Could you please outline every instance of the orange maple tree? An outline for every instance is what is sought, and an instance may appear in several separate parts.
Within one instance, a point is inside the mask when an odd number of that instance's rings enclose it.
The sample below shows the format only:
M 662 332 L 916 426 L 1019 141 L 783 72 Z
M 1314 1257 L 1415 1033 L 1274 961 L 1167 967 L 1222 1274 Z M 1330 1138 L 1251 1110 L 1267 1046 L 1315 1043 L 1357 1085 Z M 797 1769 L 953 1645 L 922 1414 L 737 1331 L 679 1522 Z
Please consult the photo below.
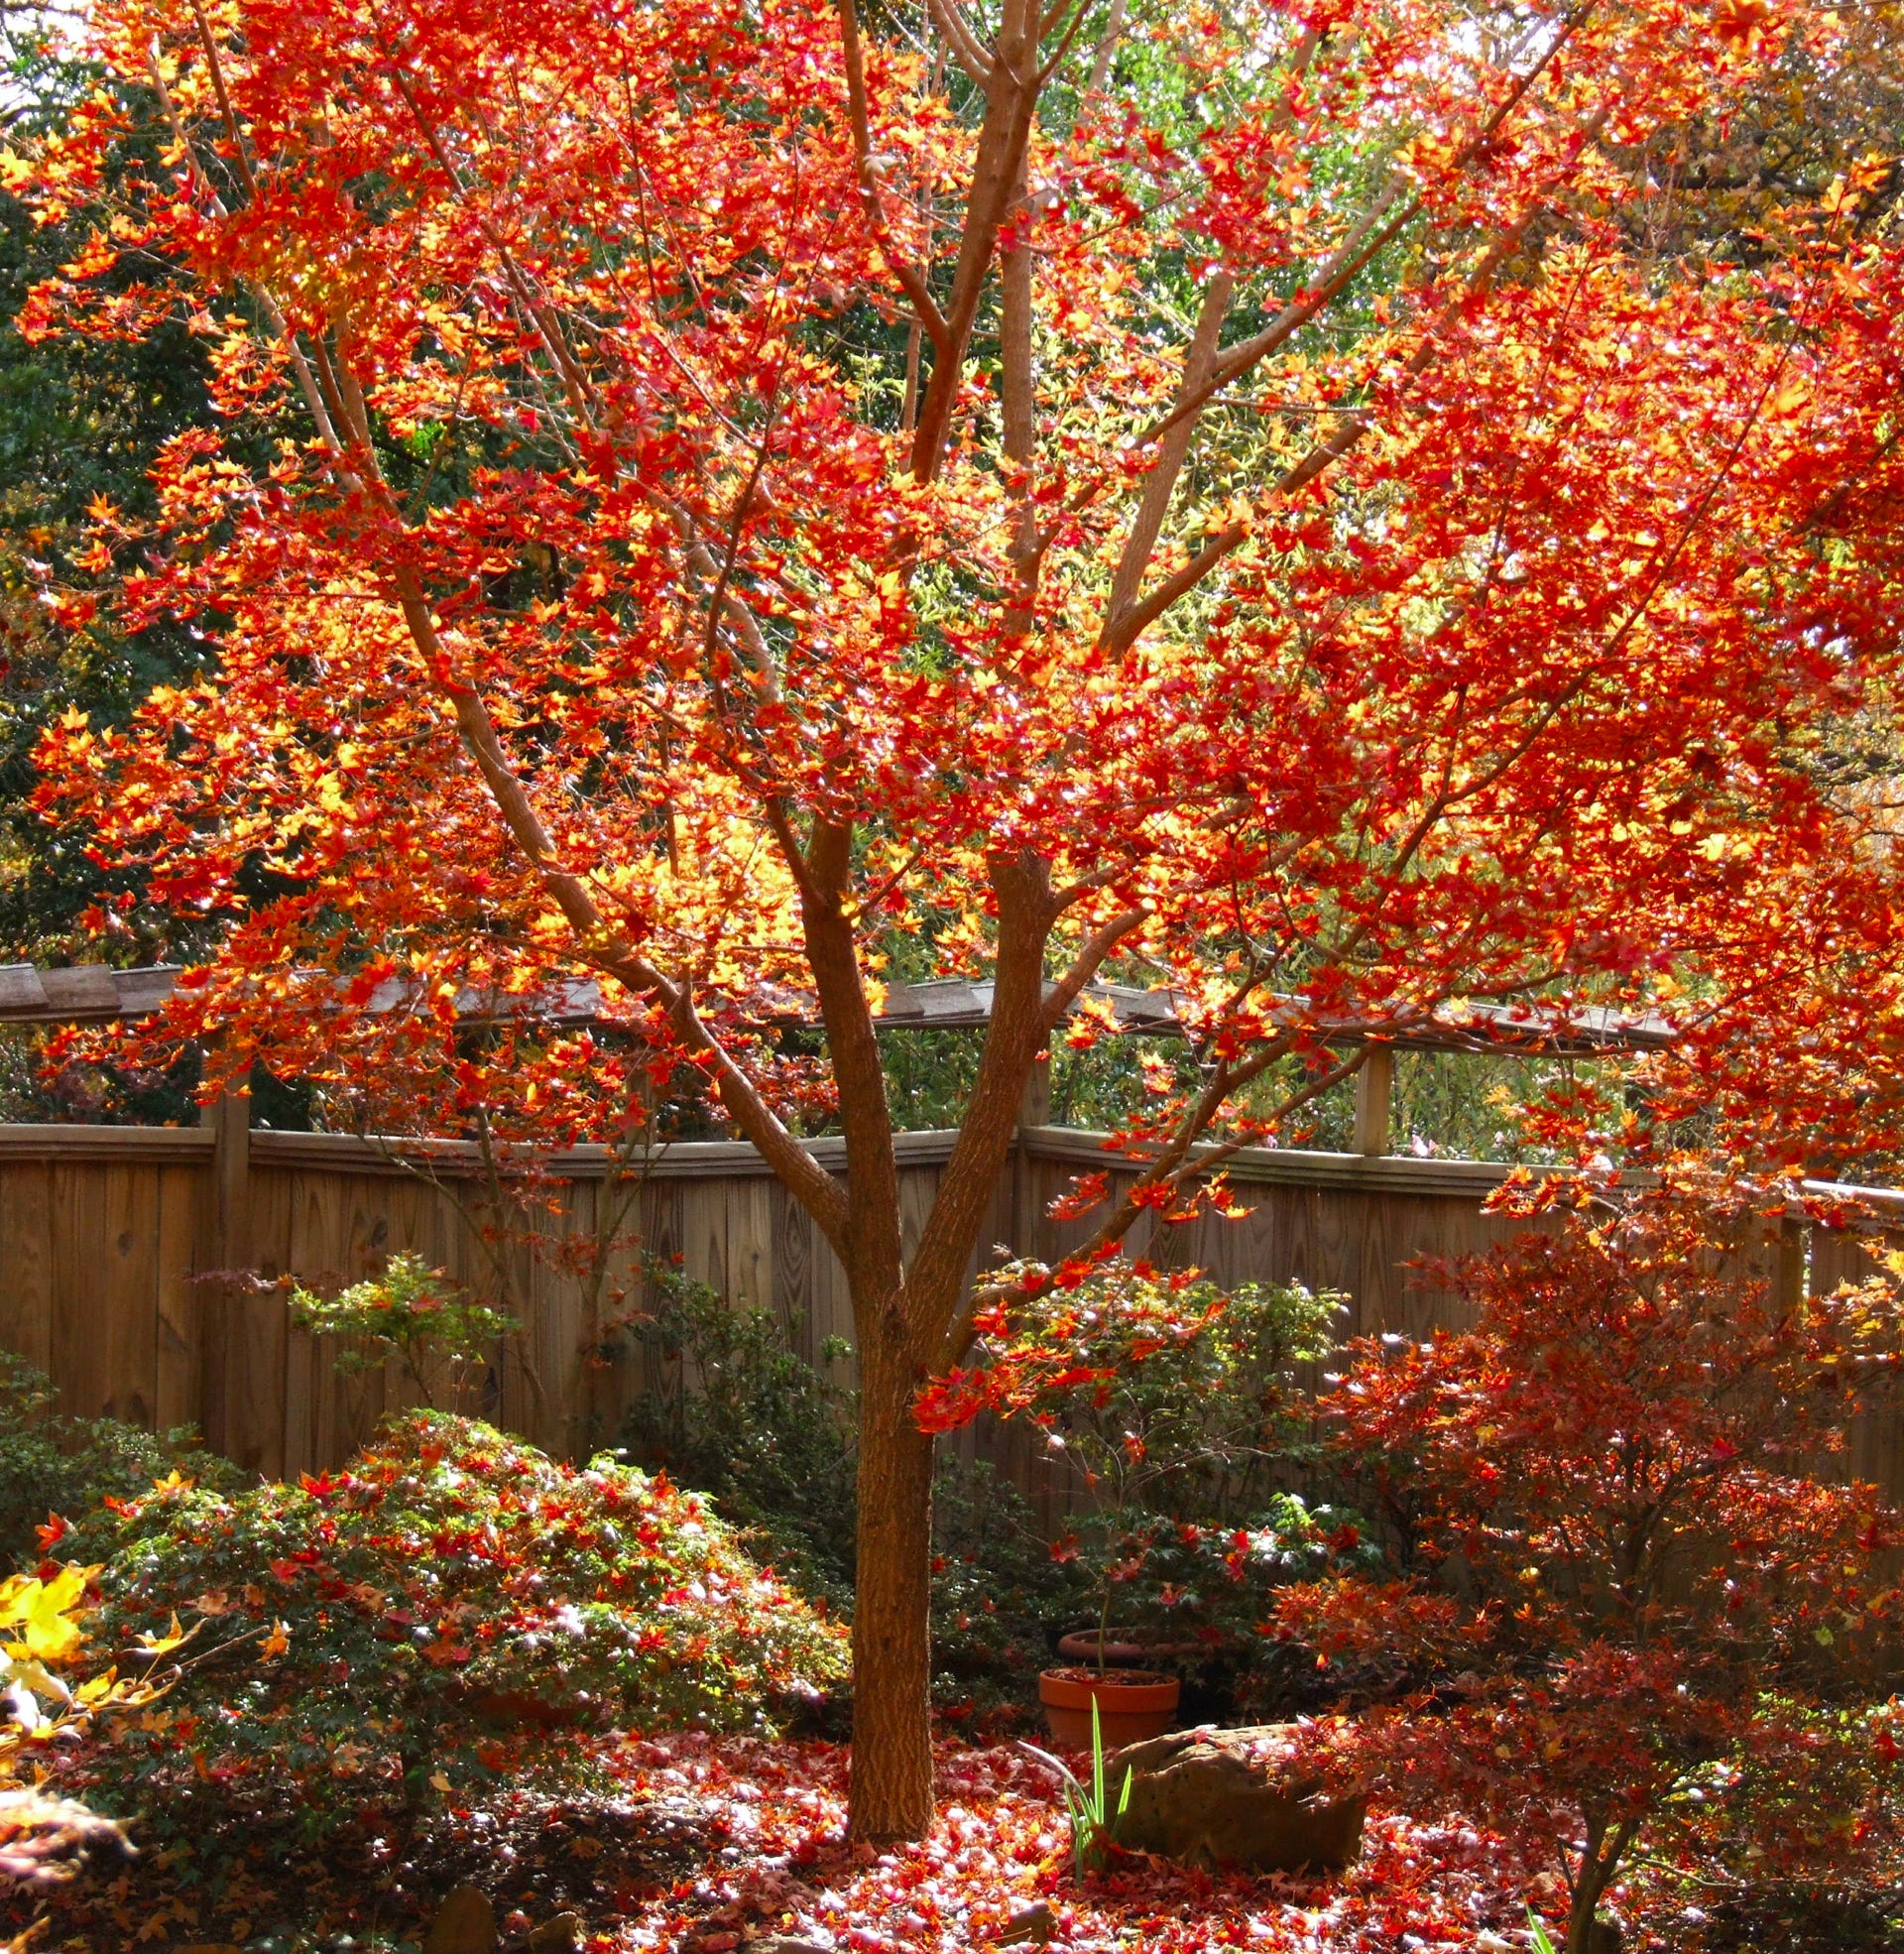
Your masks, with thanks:
M 853 1819 L 863 1837 L 917 1836 L 931 1814 L 926 1627 L 930 1448 L 911 1404 L 969 1343 L 968 1278 L 1030 1070 L 1058 1030 L 1093 1038 L 1087 988 L 1104 972 L 1172 987 L 1200 1062 L 1189 1090 L 1165 1074 L 1123 1139 L 1141 1175 L 1101 1217 L 1089 1254 L 1203 1197 L 1224 1148 L 1262 1138 L 1345 1068 L 1328 1039 L 1399 1033 L 1459 999 L 1641 1000 L 1659 975 L 1739 968 L 1820 857 L 1856 860 L 1855 822 L 1804 764 L 1804 730 L 1847 709 L 1895 637 L 1899 252 L 1858 176 L 1797 195 L 1750 254 L 1645 253 L 1652 134 L 1715 113 L 1773 64 L 1832 64 L 1839 19 L 1749 1 L 1465 5 L 1445 0 L 880 6 L 843 1 L 99 0 L 100 91 L 60 139 L 7 169 L 48 217 L 97 211 L 87 250 L 29 303 L 28 330 L 139 334 L 179 313 L 210 340 L 223 415 L 165 452 L 154 526 L 97 509 L 93 590 L 61 599 L 69 626 L 185 616 L 206 633 L 205 668 L 115 728 L 68 720 L 46 741 L 44 803 L 215 945 L 168 1015 L 165 1036 L 426 1100 L 523 1139 L 601 1131 L 652 1073 L 694 1080 L 816 1221 L 851 1285 L 863 1390 Z M 903 1243 L 876 1019 L 888 957 L 904 938 L 992 986 L 992 1014 L 957 1143 L 916 1242 Z M 795 1131 L 813 1081 L 778 1055 L 776 1026 L 802 1008 L 821 1026 L 846 1176 L 820 1167 Z M 559 1035 L 540 1004 L 579 972 L 628 1034 Z M 496 998 L 506 1035 L 478 1049 L 454 1026 L 466 998 Z M 142 168 L 129 136 L 159 123 L 164 159 Z

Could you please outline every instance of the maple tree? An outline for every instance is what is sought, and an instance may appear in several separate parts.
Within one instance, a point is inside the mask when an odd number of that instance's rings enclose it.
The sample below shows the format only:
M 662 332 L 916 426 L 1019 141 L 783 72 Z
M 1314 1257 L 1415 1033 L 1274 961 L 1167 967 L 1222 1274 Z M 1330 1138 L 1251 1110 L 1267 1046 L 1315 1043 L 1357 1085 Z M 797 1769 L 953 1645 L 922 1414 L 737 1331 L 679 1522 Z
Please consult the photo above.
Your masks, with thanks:
M 968 1278 L 1030 1070 L 1053 1036 L 1099 1037 L 1092 979 L 1128 971 L 1176 991 L 1197 1064 L 1160 1068 L 1123 1140 L 1142 1171 L 1095 1220 L 1086 1256 L 1208 1197 L 1225 1148 L 1265 1137 L 1345 1069 L 1328 1037 L 1402 1031 L 1453 999 L 1619 1000 L 1777 933 L 1781 893 L 1856 822 L 1792 756 L 1896 642 L 1895 310 L 1904 265 L 1862 163 L 1782 207 L 1775 250 L 1645 255 L 1645 143 L 1793 58 L 1826 72 L 1844 58 L 1844 21 L 1763 4 L 1269 4 L 881 9 L 792 0 L 347 8 L 327 0 L 101 0 L 91 19 L 101 91 L 5 172 L 47 221 L 91 221 L 79 256 L 29 300 L 23 330 L 142 338 L 180 318 L 210 347 L 215 404 L 234 431 L 289 413 L 300 432 L 249 464 L 210 427 L 167 445 L 149 523 L 102 501 L 65 622 L 190 620 L 207 662 L 115 729 L 69 714 L 42 745 L 44 810 L 89 825 L 98 859 L 146 878 L 98 916 L 173 913 L 220 935 L 158 1035 L 217 1043 L 213 1085 L 261 1053 L 391 1123 L 477 1119 L 505 1143 L 619 1133 L 685 1081 L 759 1149 L 840 1257 L 854 1301 L 861 1385 L 854 1823 L 867 1838 L 917 1837 L 932 1811 L 926 1648 L 931 1452 L 912 1399 L 970 1346 Z M 941 969 L 989 976 L 993 1009 L 953 1154 L 916 1242 L 904 1239 L 875 1019 L 890 954 L 924 941 Z M 598 1029 L 563 1032 L 547 1001 L 577 971 L 603 986 Z M 816 1165 L 797 1129 L 824 1115 L 845 1132 L 845 1178 Z M 781 1050 L 780 1026 L 805 1011 L 824 1029 L 825 1068 Z M 157 114 L 172 138 L 156 168 L 128 161 L 129 132 Z M 487 1040 L 457 1027 L 469 998 L 495 1002 Z
M 1897 1294 L 1886 1281 L 1786 1299 L 1740 1267 L 1740 1235 L 1693 1209 L 1650 1200 L 1605 1225 L 1531 1238 L 1462 1272 L 1476 1326 L 1418 1343 L 1396 1336 L 1359 1340 L 1337 1389 L 1318 1403 L 1330 1446 L 1383 1516 L 1394 1561 L 1384 1579 L 1353 1574 L 1287 1589 L 1271 1610 L 1275 1631 L 1313 1646 L 1324 1663 L 1406 1662 L 1440 1683 L 1440 1715 L 1369 1712 L 1347 1743 L 1418 1812 L 1438 1801 L 1489 1818 L 1530 1857 L 1558 1853 L 1570 1892 L 1566 1954 L 1589 1954 L 1601 1901 L 1643 1834 L 1730 1826 L 1772 1865 L 1781 1851 L 1847 1872 L 1864 1822 L 1857 1797 L 1798 1812 L 1838 1772 L 1885 1779 L 1897 1749 L 1884 1712 L 1839 1742 L 1822 1742 L 1817 1710 L 1887 1666 L 1883 1651 L 1899 1596 L 1885 1563 L 1904 1522 L 1869 1483 L 1835 1478 L 1857 1410 L 1895 1398 Z
M 55 626 L 40 598 L 39 577 L 74 573 L 69 553 L 84 549 L 87 505 L 101 495 L 151 515 L 149 468 L 164 442 L 206 417 L 203 341 L 194 342 L 181 321 L 138 342 L 71 337 L 55 346 L 30 342 L 17 330 L 19 311 L 32 286 L 57 272 L 82 242 L 86 221 L 42 226 L 19 198 L 0 193 L 0 945 L 7 957 L 53 961 L 98 953 L 79 916 L 117 881 L 86 858 L 80 835 L 48 827 L 33 814 L 33 746 L 60 711 L 76 705 L 102 716 L 120 716 L 156 683 L 188 672 L 197 661 L 188 633 L 177 627 L 125 639 L 102 617 L 94 631 L 73 633 Z M 69 105 L 94 85 L 86 63 L 63 58 L 51 20 L 12 11 L 0 23 L 0 66 L 7 76 L 0 125 L 14 141 L 58 126 Z M 149 119 L 142 148 L 155 161 L 163 142 L 163 125 Z M 150 958 L 151 944 L 120 940 L 122 955 Z

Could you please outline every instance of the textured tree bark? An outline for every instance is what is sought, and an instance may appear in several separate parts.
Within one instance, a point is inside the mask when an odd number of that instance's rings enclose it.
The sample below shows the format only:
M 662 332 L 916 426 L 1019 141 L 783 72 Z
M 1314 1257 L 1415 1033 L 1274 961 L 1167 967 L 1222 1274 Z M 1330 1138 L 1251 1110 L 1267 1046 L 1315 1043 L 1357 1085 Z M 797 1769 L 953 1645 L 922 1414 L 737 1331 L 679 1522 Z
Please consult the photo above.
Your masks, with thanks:
M 917 1428 L 911 1404 L 919 1379 L 890 1332 L 862 1340 L 857 1576 L 853 1631 L 854 1690 L 851 1819 L 854 1837 L 876 1843 L 921 1838 L 931 1822 L 933 1797 L 929 1705 L 929 1622 L 933 1439 Z
M 1630 1820 L 1620 1826 L 1607 1843 L 1606 1822 L 1594 1818 L 1587 1826 L 1587 1846 L 1576 1874 L 1563 1954 L 1606 1954 L 1619 1946 L 1618 1934 L 1599 1921 L 1598 1907 L 1636 1829 Z

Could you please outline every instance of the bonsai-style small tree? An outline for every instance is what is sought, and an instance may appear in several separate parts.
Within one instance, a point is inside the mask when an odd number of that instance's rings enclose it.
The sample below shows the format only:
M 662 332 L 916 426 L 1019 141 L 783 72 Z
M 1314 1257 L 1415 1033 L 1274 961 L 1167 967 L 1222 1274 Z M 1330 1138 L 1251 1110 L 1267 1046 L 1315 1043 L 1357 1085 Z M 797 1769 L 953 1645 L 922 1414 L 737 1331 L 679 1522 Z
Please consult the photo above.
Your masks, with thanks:
M 314 1336 L 339 1342 L 333 1368 L 344 1378 L 382 1370 L 392 1359 L 399 1361 L 424 1405 L 435 1408 L 434 1391 L 447 1365 L 453 1389 L 460 1388 L 467 1368 L 485 1361 L 494 1347 L 520 1327 L 513 1318 L 466 1292 L 415 1253 L 390 1256 L 383 1274 L 349 1286 L 330 1299 L 297 1285 L 290 1294 L 293 1322 Z
M 1602 1230 L 1576 1224 L 1558 1238 L 1533 1237 L 1459 1272 L 1478 1318 L 1469 1332 L 1358 1341 L 1340 1386 L 1320 1403 L 1328 1448 L 1395 1525 L 1388 1579 L 1337 1578 L 1289 1587 L 1273 1606 L 1280 1633 L 1312 1646 L 1321 1661 L 1401 1656 L 1441 1680 L 1431 1696 L 1366 1715 L 1349 1738 L 1401 1795 L 1483 1812 L 1539 1857 L 1558 1849 L 1571 1897 L 1565 1954 L 1589 1954 L 1601 1902 L 1642 1833 L 1683 1823 L 1677 1798 L 1698 1787 L 1702 1806 L 1742 1778 L 1726 1761 L 1748 1758 L 1757 1808 L 1782 1770 L 1804 1770 L 1803 1709 L 1827 1704 L 1878 1655 L 1872 1645 L 1897 1600 L 1880 1558 L 1904 1533 L 1874 1487 L 1838 1477 L 1850 1416 L 1895 1367 L 1896 1295 L 1879 1282 L 1828 1295 L 1780 1295 L 1707 1220 L 1662 1199 Z
M 1209 1282 L 1117 1263 L 1073 1287 L 1048 1286 L 1048 1273 L 1025 1265 L 1014 1272 L 1033 1294 L 991 1311 L 982 1324 L 981 1364 L 943 1379 L 921 1400 L 920 1416 L 929 1429 L 947 1430 L 983 1410 L 1033 1421 L 1045 1434 L 1048 1459 L 1087 1506 L 1079 1534 L 1059 1544 L 1089 1563 L 1096 1606 L 1098 1662 L 1104 1667 L 1115 1630 L 1158 1641 L 1225 1642 L 1230 1616 L 1259 1614 L 1262 1576 L 1314 1572 L 1360 1535 L 1327 1510 L 1312 1511 L 1289 1487 L 1289 1469 L 1307 1447 L 1294 1367 L 1321 1359 L 1340 1298 L 1294 1285 L 1248 1285 L 1227 1293 Z

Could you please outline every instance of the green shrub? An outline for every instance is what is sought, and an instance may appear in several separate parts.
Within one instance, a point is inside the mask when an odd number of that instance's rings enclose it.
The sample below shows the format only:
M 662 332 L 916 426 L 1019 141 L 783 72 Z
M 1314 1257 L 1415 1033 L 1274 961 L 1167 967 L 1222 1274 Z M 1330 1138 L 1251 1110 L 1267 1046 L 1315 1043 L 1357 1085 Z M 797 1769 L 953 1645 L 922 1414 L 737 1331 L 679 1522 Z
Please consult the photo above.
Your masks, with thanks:
M 830 1339 L 816 1369 L 790 1350 L 778 1320 L 769 1311 L 731 1307 L 711 1288 L 663 1271 L 659 1306 L 628 1328 L 647 1358 L 651 1386 L 631 1410 L 623 1438 L 632 1455 L 709 1493 L 762 1556 L 805 1590 L 850 1613 L 854 1579 L 857 1446 L 855 1395 L 830 1374 L 850 1352 Z M 935 1473 L 932 1618 L 937 1696 L 948 1704 L 1019 1684 L 1046 1654 L 1045 1627 L 1077 1613 L 1083 1591 L 1074 1569 L 1052 1555 L 1026 1500 L 988 1464 L 941 1454 Z
M 1049 1661 L 1048 1628 L 1066 1626 L 1085 1610 L 1088 1595 L 1076 1563 L 1054 1550 L 1038 1529 L 1035 1514 L 1023 1495 L 986 1460 L 967 1461 L 941 1453 L 934 1480 L 933 1639 L 937 1696 L 946 1705 L 1002 1692 L 1022 1700 L 1025 1678 Z
M 396 1415 L 342 1473 L 233 1493 L 170 1483 L 93 1516 L 72 1544 L 90 1560 L 107 1562 L 96 1634 L 108 1648 L 166 1634 L 174 1617 L 196 1630 L 179 1683 L 164 1703 L 123 1728 L 95 1762 L 97 1799 L 114 1810 L 143 1806 L 150 1826 L 184 1833 L 296 1818 L 314 1835 L 351 1816 L 419 1812 L 436 1796 L 466 1798 L 497 1779 L 563 1770 L 576 1747 L 557 1733 L 578 1726 L 771 1728 L 776 1705 L 844 1676 L 843 1636 L 739 1550 L 733 1531 L 696 1497 L 604 1458 L 578 1471 L 472 1419 L 417 1409 Z
M 715 1498 L 725 1519 L 748 1533 L 753 1550 L 801 1588 L 843 1611 L 850 1609 L 854 1568 L 856 1440 L 854 1396 L 831 1375 L 849 1352 L 839 1340 L 827 1341 L 817 1370 L 789 1349 L 777 1319 L 766 1310 L 729 1306 L 713 1288 L 664 1270 L 654 1275 L 661 1299 L 653 1314 L 632 1321 L 627 1330 L 644 1356 L 648 1387 L 629 1411 L 621 1439 L 630 1456 Z
M 1368 1556 L 1354 1515 L 1308 1502 L 1293 1488 L 1315 1453 L 1297 1368 L 1322 1358 L 1340 1298 L 1294 1285 L 1245 1285 L 1234 1290 L 1118 1264 L 1071 1287 L 1049 1285 L 984 1320 L 979 1366 L 939 1382 L 922 1406 L 927 1422 L 949 1429 L 983 1410 L 1025 1421 L 1044 1434 L 1052 1482 L 1071 1496 L 1076 1531 L 1063 1542 L 1088 1585 L 1092 1623 L 1160 1644 L 1199 1647 L 1221 1662 L 1252 1706 L 1274 1698 L 1287 1657 L 1258 1632 L 1269 1590 Z
M 1740 1740 L 1685 1774 L 1667 1801 L 1658 1828 L 1660 1866 L 1643 1891 L 1647 1914 L 1684 1954 L 1742 1954 L 1762 1947 L 1783 1954 L 1900 1954 L 1904 1940 L 1904 1702 L 1897 1698 L 1829 1705 L 1770 1694 L 1760 1698 Z
M 56 1411 L 57 1394 L 49 1378 L 22 1358 L 0 1351 L 0 1570 L 35 1567 L 44 1558 L 40 1529 L 55 1517 L 75 1523 L 108 1496 L 129 1500 L 175 1470 L 203 1484 L 228 1488 L 240 1482 L 238 1468 L 202 1449 L 189 1426 L 156 1434 L 113 1418 L 84 1420 Z
M 497 1344 L 520 1328 L 514 1318 L 471 1295 L 416 1254 L 401 1253 L 389 1258 L 383 1274 L 345 1288 L 336 1297 L 324 1297 L 296 1285 L 288 1300 L 294 1323 L 315 1337 L 335 1342 L 334 1369 L 345 1379 L 381 1369 L 398 1359 L 425 1404 L 433 1405 L 443 1370 L 449 1371 L 452 1388 L 466 1367 L 484 1362 Z

